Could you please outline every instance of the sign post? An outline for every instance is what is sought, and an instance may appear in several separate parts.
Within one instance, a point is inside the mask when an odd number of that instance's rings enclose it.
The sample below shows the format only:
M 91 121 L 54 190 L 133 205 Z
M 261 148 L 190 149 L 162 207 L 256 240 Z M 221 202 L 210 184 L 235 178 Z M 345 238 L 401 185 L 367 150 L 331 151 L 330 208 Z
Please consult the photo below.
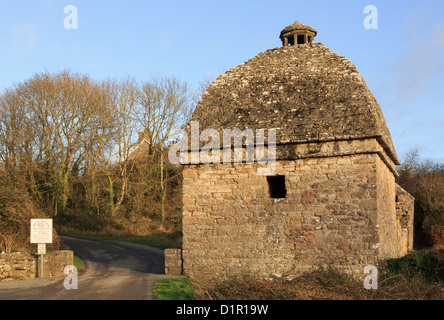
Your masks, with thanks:
M 38 253 L 41 257 L 41 276 L 43 279 L 43 255 L 46 254 L 46 244 L 38 244 Z
M 46 254 L 46 243 L 52 243 L 53 239 L 52 233 L 53 227 L 53 219 L 31 219 L 30 236 L 31 243 L 38 245 L 38 253 L 41 257 L 41 276 L 43 279 L 43 255 Z

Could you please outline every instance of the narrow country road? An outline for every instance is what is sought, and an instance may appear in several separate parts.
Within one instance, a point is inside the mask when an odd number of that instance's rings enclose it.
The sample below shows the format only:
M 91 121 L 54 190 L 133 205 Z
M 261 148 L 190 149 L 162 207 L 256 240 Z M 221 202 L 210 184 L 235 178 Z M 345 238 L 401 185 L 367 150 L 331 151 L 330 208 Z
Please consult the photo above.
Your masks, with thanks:
M 78 289 L 67 290 L 64 286 L 64 278 L 49 278 L 4 282 L 0 282 L 0 300 L 148 300 L 152 299 L 152 284 L 159 279 L 168 277 L 164 275 L 164 255 L 163 250 L 137 244 L 113 241 L 80 239 L 62 236 L 62 239 L 71 250 L 85 262 L 86 271 L 78 274 Z

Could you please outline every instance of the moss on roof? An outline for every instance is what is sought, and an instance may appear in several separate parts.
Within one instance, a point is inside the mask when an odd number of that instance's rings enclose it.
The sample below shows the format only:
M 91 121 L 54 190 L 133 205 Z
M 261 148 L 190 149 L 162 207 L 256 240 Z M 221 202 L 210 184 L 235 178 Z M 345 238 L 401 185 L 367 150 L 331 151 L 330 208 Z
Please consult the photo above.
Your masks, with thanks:
M 357 139 L 376 137 L 395 164 L 399 163 L 387 125 L 378 103 L 353 63 L 320 43 L 302 45 L 276 48 L 266 51 L 230 70 L 216 79 L 204 94 L 193 115 L 192 121 L 199 121 L 200 130 L 212 128 L 219 131 L 221 138 L 223 129 L 277 129 L 277 144 L 289 144 L 309 142 Z

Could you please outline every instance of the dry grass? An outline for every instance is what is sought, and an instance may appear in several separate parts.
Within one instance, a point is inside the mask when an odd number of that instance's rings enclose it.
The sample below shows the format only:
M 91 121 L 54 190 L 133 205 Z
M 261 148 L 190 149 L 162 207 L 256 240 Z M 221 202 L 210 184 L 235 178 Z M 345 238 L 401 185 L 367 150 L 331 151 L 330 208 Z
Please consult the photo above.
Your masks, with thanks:
M 212 279 L 192 279 L 193 287 L 196 292 L 194 299 L 199 300 L 444 300 L 444 283 L 426 284 L 416 280 L 407 279 L 400 277 L 394 282 L 381 283 L 378 290 L 365 290 L 362 283 L 350 281 L 344 281 L 340 283 L 328 284 L 329 280 L 325 280 L 324 275 L 312 275 L 302 276 L 291 281 L 282 279 L 262 280 L 242 278 L 218 280 Z
M 195 294 L 194 299 L 199 300 L 444 300 L 444 282 L 440 280 L 433 282 L 428 282 L 418 276 L 411 276 L 404 274 L 395 274 L 385 271 L 378 277 L 378 290 L 368 290 L 364 288 L 363 282 L 357 280 L 334 269 L 318 269 L 304 274 L 291 280 L 280 278 L 275 278 L 264 280 L 249 276 L 243 276 L 219 278 L 190 278 Z

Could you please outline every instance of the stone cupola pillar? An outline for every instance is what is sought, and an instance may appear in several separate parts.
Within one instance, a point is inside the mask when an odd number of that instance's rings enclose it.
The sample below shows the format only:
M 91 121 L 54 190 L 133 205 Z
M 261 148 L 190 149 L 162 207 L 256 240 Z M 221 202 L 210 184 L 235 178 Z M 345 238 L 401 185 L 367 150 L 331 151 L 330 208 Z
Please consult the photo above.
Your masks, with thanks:
M 288 46 L 312 43 L 314 38 L 317 34 L 317 31 L 311 27 L 300 23 L 297 20 L 295 23 L 285 28 L 281 31 L 280 38 L 282 42 L 284 47 Z

